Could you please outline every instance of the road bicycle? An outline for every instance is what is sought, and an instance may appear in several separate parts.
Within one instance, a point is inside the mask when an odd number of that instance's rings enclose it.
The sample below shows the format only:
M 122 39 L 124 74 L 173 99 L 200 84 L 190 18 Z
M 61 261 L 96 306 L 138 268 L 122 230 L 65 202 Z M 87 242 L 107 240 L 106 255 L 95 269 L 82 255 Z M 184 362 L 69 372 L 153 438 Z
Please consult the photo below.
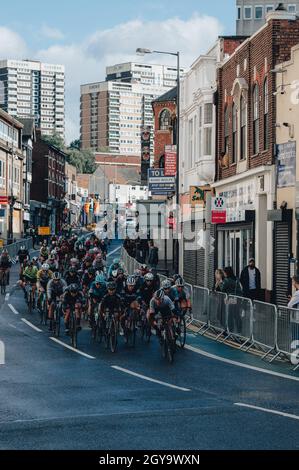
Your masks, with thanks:
M 6 288 L 8 284 L 8 274 L 7 270 L 1 270 L 0 274 L 1 278 L 0 280 L 1 288 L 1 295 L 6 295 Z
M 61 301 L 59 300 L 60 301 L 55 301 L 55 303 L 53 315 L 53 333 L 56 338 L 59 338 L 60 334 L 61 325 L 62 305 Z
M 135 347 L 136 341 L 137 320 L 139 312 L 132 308 L 129 308 L 125 319 L 124 326 L 124 333 L 125 343 L 130 347 Z
M 114 311 L 106 310 L 104 314 L 103 324 L 104 336 L 107 351 L 110 347 L 111 352 L 114 353 L 116 352 L 118 343 L 118 320 L 116 319 L 117 311 Z
M 26 288 L 26 294 L 28 310 L 28 313 L 31 314 L 35 306 L 35 294 L 33 289 L 33 285 L 30 283 L 26 283 L 25 290 Z
M 47 299 L 46 291 L 45 290 L 42 292 L 40 292 L 39 296 L 39 300 L 38 302 L 39 306 L 40 320 L 40 324 L 46 326 L 47 324 L 48 318 Z
M 147 309 L 145 305 L 143 305 L 142 309 L 141 307 L 140 318 L 140 331 L 142 340 L 148 343 L 149 343 L 152 335 L 152 331 L 151 326 L 147 318 Z
M 71 341 L 71 345 L 76 349 L 77 349 L 78 343 L 78 331 L 77 318 L 76 314 L 75 307 L 71 307 L 70 311 L 69 328 L 69 334 Z
M 164 318 L 159 318 L 157 322 L 161 348 L 162 357 L 168 360 L 169 363 L 172 364 L 174 360 L 174 356 L 176 349 L 176 335 L 174 323 L 172 317 L 162 317 Z

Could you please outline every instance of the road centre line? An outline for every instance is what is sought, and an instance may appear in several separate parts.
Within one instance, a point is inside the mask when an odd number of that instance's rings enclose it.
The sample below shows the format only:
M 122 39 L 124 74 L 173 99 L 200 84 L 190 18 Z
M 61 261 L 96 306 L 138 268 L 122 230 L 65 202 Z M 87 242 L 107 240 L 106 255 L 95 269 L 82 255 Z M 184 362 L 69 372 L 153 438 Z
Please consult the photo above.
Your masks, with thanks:
M 42 332 L 42 330 L 38 328 L 30 322 L 24 318 L 22 318 L 21 321 L 23 322 L 34 330 L 38 332 Z
M 131 371 L 117 366 L 112 366 L 112 368 L 116 370 L 138 378 L 140 378 L 146 381 L 147 381 L 161 385 L 174 389 L 186 392 L 190 392 L 192 390 L 173 385 L 168 383 L 157 380 Z
M 50 337 L 50 341 L 51 340 L 56 343 L 80 355 L 86 358 L 91 360 L 95 360 L 96 358 L 85 353 L 72 347 L 61 341 L 56 338 L 52 337 Z
M 265 369 L 252 366 L 235 361 L 218 356 L 204 351 L 200 349 L 196 348 L 192 346 L 187 345 L 186 344 L 185 349 L 193 352 L 202 356 L 235 366 L 240 367 L 258 372 L 270 375 L 277 377 L 286 379 L 299 382 L 299 377 L 297 377 L 285 374 L 272 371 Z
M 12 312 L 16 315 L 19 315 L 19 312 L 12 306 L 14 305 L 8 304 L 8 306 Z
M 292 419 L 299 420 L 299 416 L 274 410 L 264 408 L 246 404 L 239 403 L 235 403 L 234 405 L 240 407 L 252 409 L 254 410 L 263 412 L 277 415 L 288 418 Z
M 10 295 L 8 292 L 5 297 L 5 301 L 6 303 L 9 299 Z
M 108 257 L 112 255 L 118 251 L 122 250 L 121 249 L 121 246 L 119 246 L 119 247 L 112 251 L 113 252 L 108 253 Z

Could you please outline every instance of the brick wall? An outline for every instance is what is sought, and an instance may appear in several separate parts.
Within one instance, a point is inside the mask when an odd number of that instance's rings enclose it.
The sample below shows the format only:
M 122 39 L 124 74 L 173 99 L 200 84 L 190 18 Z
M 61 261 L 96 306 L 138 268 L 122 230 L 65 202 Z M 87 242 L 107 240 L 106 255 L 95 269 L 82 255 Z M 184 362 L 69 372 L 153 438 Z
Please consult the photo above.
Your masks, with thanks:
M 248 149 L 246 166 L 247 170 L 263 165 L 274 163 L 274 148 L 276 129 L 276 98 L 272 95 L 276 90 L 276 75 L 270 71 L 278 64 L 290 59 L 291 48 L 299 42 L 299 20 L 293 21 L 276 19 L 271 21 L 255 35 L 244 43 L 227 61 L 223 66 L 218 69 L 218 102 L 217 109 L 218 119 L 217 132 L 216 179 L 221 180 L 236 175 L 238 166 L 232 162 L 232 92 L 234 83 L 237 78 L 245 81 L 248 85 L 248 97 L 247 120 L 248 131 L 247 136 L 247 143 Z M 259 86 L 259 150 L 254 156 L 253 147 L 253 104 L 252 95 L 256 82 Z M 229 116 L 229 152 L 230 159 L 228 168 L 220 168 L 219 159 L 224 149 L 224 114 L 227 105 Z M 268 78 L 269 92 L 269 143 L 268 148 L 264 150 L 264 104 L 263 93 L 264 81 Z
M 172 101 L 168 101 L 166 102 L 157 102 L 153 103 L 154 119 L 154 135 L 155 143 L 154 160 L 154 164 L 155 168 L 159 167 L 160 158 L 164 155 L 165 151 L 165 146 L 173 144 L 173 130 L 159 130 L 159 120 L 161 112 L 165 109 L 168 109 L 173 116 L 176 112 L 176 103 Z

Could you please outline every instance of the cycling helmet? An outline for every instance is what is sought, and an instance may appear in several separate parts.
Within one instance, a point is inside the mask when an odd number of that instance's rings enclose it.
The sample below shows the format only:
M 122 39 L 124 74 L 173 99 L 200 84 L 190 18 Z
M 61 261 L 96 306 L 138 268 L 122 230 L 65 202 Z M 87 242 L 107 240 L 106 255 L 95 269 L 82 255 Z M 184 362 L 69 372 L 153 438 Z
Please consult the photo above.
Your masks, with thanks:
M 120 260 L 116 258 L 113 260 L 113 264 L 115 265 L 119 265 L 120 264 Z
M 182 278 L 178 278 L 176 281 L 175 286 L 178 287 L 184 287 L 185 285 L 184 279 Z
M 123 275 L 125 272 L 123 268 L 119 268 L 118 271 L 118 275 Z
M 53 280 L 55 280 L 53 281 L 58 280 L 56 281 L 61 280 L 61 274 L 59 272 L 55 272 L 53 275 Z
M 70 264 L 76 264 L 77 265 L 78 264 L 78 260 L 76 258 L 72 258 L 70 261 Z
M 82 244 L 80 245 L 79 246 L 79 250 L 84 250 L 84 246 Z
M 157 300 L 163 300 L 165 298 L 165 294 L 163 290 L 162 289 L 158 290 L 154 295 L 154 298 Z
M 154 281 L 154 277 L 152 273 L 147 273 L 144 278 L 146 282 L 147 281 L 152 282 Z
M 112 276 L 113 278 L 117 278 L 118 274 L 118 270 L 114 270 L 113 272 L 112 270 Z
M 26 248 L 23 244 L 20 249 L 22 250 L 20 251 L 25 251 L 26 249 Z
M 172 285 L 170 280 L 164 280 L 162 284 L 162 289 L 165 290 L 171 289 Z
M 56 249 L 54 249 L 51 251 L 51 255 L 53 256 L 56 256 L 57 252 Z
M 70 284 L 69 291 L 72 293 L 77 293 L 79 290 L 79 288 L 77 284 L 72 284 L 71 286 Z
M 39 261 L 38 257 L 33 257 L 32 260 L 32 262 L 37 263 Z
M 42 270 L 45 271 L 49 271 L 50 269 L 50 268 L 49 264 L 45 263 L 44 265 L 43 263 Z
M 72 267 L 68 270 L 70 271 L 68 272 L 73 274 L 77 272 L 77 269 L 74 267 Z
M 98 275 L 95 280 L 95 283 L 98 284 L 104 284 L 105 282 L 102 276 Z
M 113 282 L 109 282 L 107 286 L 107 290 L 110 291 L 115 291 L 116 289 L 116 284 Z
M 182 276 L 178 274 L 173 275 L 173 279 L 172 277 L 174 284 L 175 284 L 178 279 L 182 279 Z
M 134 276 L 138 278 L 141 277 L 141 274 L 139 270 L 137 270 L 134 272 Z
M 129 286 L 135 286 L 136 284 L 136 278 L 132 276 L 129 276 L 126 283 L 128 287 Z
M 96 257 L 97 260 L 102 260 L 102 254 L 100 253 L 98 253 Z

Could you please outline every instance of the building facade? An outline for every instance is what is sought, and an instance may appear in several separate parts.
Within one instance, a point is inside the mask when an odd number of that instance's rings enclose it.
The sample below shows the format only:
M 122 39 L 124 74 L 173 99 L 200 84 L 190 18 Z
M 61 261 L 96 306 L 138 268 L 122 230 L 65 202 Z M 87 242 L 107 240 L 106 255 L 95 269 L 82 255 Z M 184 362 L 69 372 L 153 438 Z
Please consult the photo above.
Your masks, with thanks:
M 65 169 L 65 184 L 66 192 L 65 199 L 67 204 L 65 210 L 65 219 L 66 223 L 71 225 L 77 223 L 79 220 L 82 207 L 82 199 L 78 192 L 77 171 L 76 167 L 66 162 Z
M 33 148 L 33 163 L 31 193 L 31 219 L 34 226 L 50 227 L 51 233 L 58 233 L 61 229 L 65 221 L 65 209 L 67 205 L 65 200 L 66 188 L 65 168 L 66 160 L 66 154 L 59 149 L 45 142 L 42 138 L 40 131 L 37 131 L 37 141 Z
M 299 60 L 299 44 L 292 49 L 290 61 L 280 64 L 277 68 L 277 93 L 276 97 L 277 105 L 277 161 L 279 171 L 277 181 L 277 210 L 275 214 L 275 245 L 274 260 L 276 264 L 274 268 L 275 276 L 273 280 L 277 303 L 286 303 L 285 292 L 291 293 L 291 277 L 299 272 L 299 155 L 299 84 L 298 80 Z
M 237 35 L 243 35 L 250 36 L 260 29 L 265 24 L 267 15 L 276 9 L 281 2 L 265 0 L 237 0 L 237 12 L 236 29 Z M 292 0 L 283 2 L 283 6 L 288 13 L 295 14 L 299 14 L 299 0 Z
M 64 138 L 65 130 L 65 70 L 63 65 L 56 65 L 46 64 L 36 61 L 0 60 L 0 105 L 5 111 L 14 116 L 21 118 L 35 118 L 36 127 L 40 128 L 43 135 L 50 135 L 56 132 Z
M 290 59 L 292 47 L 299 42 L 299 19 L 285 11 L 276 11 L 269 14 L 267 22 L 259 31 L 240 45 L 232 55 L 218 70 L 217 118 L 216 181 L 212 186 L 218 196 L 224 199 L 226 206 L 226 223 L 216 225 L 216 238 L 217 266 L 222 267 L 231 265 L 238 276 L 251 257 L 255 257 L 262 276 L 262 286 L 267 300 L 273 299 L 273 271 L 279 269 L 279 257 L 273 259 L 273 244 L 277 242 L 276 235 L 273 231 L 272 211 L 277 208 L 276 185 L 276 157 L 275 153 L 276 135 L 276 103 L 275 98 L 277 74 L 272 72 L 278 64 Z
M 176 145 L 177 143 L 177 86 L 165 94 L 153 101 L 152 105 L 154 114 L 154 140 L 155 144 L 154 153 L 154 164 L 155 168 L 164 168 L 165 164 L 165 146 Z
M 0 108 L 0 196 L 6 201 L 1 203 L 0 218 L 0 227 L 1 237 L 5 243 L 10 242 L 23 236 L 24 229 L 23 222 L 24 217 L 23 200 L 23 169 L 24 155 L 22 149 L 22 134 L 23 124 L 11 116 Z
M 19 120 L 23 124 L 22 137 L 22 146 L 24 158 L 23 167 L 23 206 L 24 212 L 23 216 L 24 220 L 24 234 L 29 229 L 30 225 L 30 200 L 31 194 L 32 172 L 32 157 L 33 147 L 36 141 L 36 131 L 34 121 L 34 119 L 25 118 Z

